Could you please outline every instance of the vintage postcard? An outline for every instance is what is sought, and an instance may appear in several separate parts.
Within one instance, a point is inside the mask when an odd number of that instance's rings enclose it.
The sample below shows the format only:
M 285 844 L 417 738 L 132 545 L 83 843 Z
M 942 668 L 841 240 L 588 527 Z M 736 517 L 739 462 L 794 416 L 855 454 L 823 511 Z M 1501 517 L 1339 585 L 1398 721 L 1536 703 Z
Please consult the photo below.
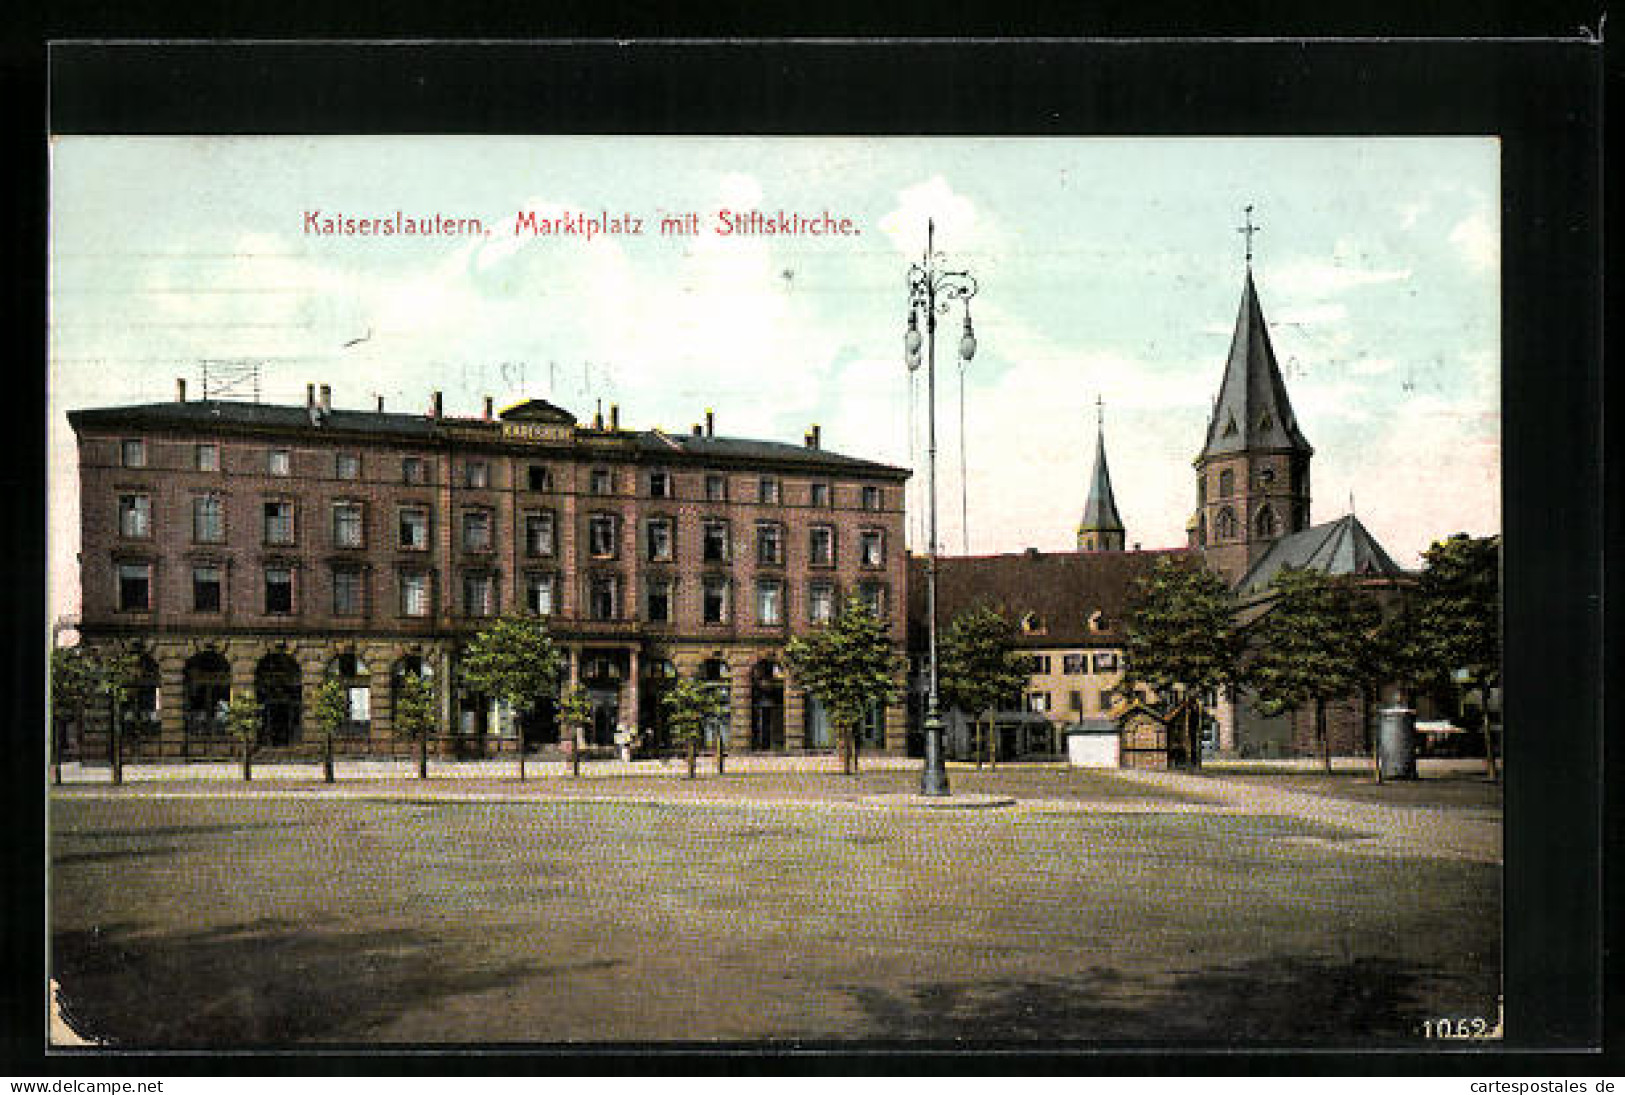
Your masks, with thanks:
M 58 136 L 50 149 L 49 592 L 53 625 L 48 956 L 57 1047 L 204 1050 L 520 1046 L 1433 1048 L 1492 1042 L 1502 1034 L 1501 487 L 1501 144 L 1492 137 L 1196 137 Z

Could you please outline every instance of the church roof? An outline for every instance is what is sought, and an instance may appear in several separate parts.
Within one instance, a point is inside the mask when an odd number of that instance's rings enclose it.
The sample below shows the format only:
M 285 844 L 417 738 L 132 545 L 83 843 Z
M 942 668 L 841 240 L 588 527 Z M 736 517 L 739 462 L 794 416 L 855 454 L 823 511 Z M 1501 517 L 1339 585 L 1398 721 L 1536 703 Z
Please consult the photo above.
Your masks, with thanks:
M 1299 429 L 1276 360 L 1249 267 L 1222 384 L 1208 428 L 1206 442 L 1199 459 L 1257 449 L 1289 449 L 1308 454 L 1314 451 Z
M 1102 428 L 1097 434 L 1097 448 L 1094 467 L 1082 520 L 1080 524 L 1080 531 L 1107 531 L 1124 532 L 1124 527 L 1115 503 L 1106 455 Z
M 1254 593 L 1266 590 L 1274 576 L 1284 569 L 1312 569 L 1328 575 L 1399 576 L 1405 573 L 1357 518 L 1351 514 L 1330 522 L 1314 526 L 1275 541 L 1243 576 L 1236 586 L 1238 593 Z

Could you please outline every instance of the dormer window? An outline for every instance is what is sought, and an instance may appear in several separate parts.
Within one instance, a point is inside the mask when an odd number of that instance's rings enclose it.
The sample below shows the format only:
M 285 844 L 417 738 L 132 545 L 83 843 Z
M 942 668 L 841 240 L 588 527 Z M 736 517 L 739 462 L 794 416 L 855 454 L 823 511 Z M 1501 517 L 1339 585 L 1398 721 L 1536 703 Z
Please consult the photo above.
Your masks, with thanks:
M 1236 435 L 1238 430 L 1233 414 L 1227 417 L 1227 423 L 1222 435 L 1228 437 L 1232 437 Z
M 1043 634 L 1046 629 L 1043 618 L 1035 612 L 1028 612 L 1021 617 L 1020 625 L 1022 632 L 1026 634 Z

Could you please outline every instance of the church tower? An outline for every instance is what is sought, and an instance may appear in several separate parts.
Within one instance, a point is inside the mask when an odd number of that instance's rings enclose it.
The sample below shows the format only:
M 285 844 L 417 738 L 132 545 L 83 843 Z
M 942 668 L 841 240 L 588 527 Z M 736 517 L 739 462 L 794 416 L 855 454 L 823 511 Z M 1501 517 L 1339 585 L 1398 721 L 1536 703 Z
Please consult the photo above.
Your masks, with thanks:
M 1125 530 L 1115 504 L 1104 445 L 1103 428 L 1103 405 L 1097 396 L 1097 451 L 1084 513 L 1077 532 L 1077 547 L 1080 552 L 1118 551 L 1124 550 Z
M 1311 446 L 1299 430 L 1273 350 L 1251 273 L 1251 210 L 1248 206 L 1248 240 L 1247 267 L 1240 308 L 1221 386 L 1214 404 L 1203 449 L 1194 462 L 1197 482 L 1197 510 L 1190 527 L 1191 546 L 1202 551 L 1209 565 L 1234 584 L 1276 539 L 1309 528 Z

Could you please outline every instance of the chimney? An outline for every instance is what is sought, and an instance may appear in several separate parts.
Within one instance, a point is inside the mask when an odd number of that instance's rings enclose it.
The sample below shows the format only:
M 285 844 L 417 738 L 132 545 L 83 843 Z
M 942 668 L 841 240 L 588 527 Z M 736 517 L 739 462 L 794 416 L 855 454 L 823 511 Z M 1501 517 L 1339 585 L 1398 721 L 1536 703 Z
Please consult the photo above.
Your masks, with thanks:
M 315 384 L 311 383 L 307 383 L 307 408 L 312 408 L 316 405 Z
M 385 402 L 383 394 L 376 395 L 376 411 L 379 413 L 383 413 L 385 408 Z
M 612 403 L 610 411 L 609 427 L 611 431 L 619 431 L 619 409 L 617 404 Z
M 320 387 L 320 407 L 323 412 L 327 413 L 331 411 L 331 386 L 323 383 Z
M 437 390 L 432 393 L 430 413 L 429 417 L 433 419 L 438 419 L 442 416 L 443 406 L 443 396 L 442 392 Z
M 186 400 L 186 382 L 184 378 L 176 378 L 176 402 L 180 402 L 184 403 Z
M 712 409 L 707 408 L 705 414 L 705 437 L 714 437 L 714 414 Z
M 483 419 L 488 422 L 493 419 L 493 397 L 486 395 L 483 401 Z
M 821 441 L 821 427 L 815 422 L 804 436 L 804 443 L 807 448 L 814 449 L 819 449 Z
M 692 424 L 692 433 L 694 437 L 699 437 L 703 436 L 703 427 L 698 423 Z

